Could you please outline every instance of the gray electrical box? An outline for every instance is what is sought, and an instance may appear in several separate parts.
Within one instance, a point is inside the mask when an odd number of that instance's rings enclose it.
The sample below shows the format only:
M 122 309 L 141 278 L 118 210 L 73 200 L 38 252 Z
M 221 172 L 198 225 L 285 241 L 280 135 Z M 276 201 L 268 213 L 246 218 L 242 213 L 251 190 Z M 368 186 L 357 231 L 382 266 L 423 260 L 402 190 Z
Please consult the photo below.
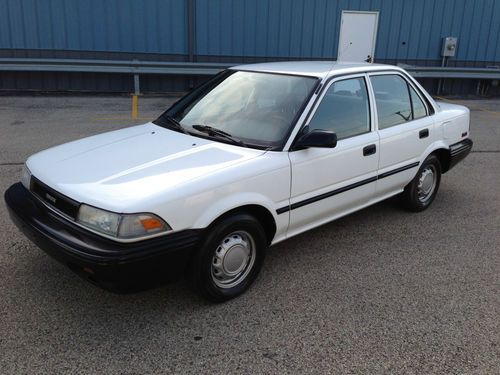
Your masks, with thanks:
M 455 37 L 445 37 L 444 39 L 443 37 L 442 51 L 441 55 L 446 57 L 455 56 L 456 51 L 457 47 L 457 38 Z

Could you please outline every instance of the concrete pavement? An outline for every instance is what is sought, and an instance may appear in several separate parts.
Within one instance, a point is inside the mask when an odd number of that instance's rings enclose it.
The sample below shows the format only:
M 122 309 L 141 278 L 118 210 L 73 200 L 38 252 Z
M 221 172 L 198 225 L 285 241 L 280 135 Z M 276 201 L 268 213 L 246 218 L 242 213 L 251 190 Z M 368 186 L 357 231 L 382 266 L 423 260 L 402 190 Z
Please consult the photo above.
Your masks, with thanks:
M 471 135 L 475 142 L 474 151 L 467 159 L 443 177 L 439 194 L 430 209 L 417 215 L 400 210 L 396 200 L 389 200 L 279 244 L 270 249 L 264 268 L 255 285 L 243 296 L 224 304 L 208 304 L 190 291 L 183 281 L 136 294 L 115 295 L 88 284 L 53 260 L 22 236 L 9 220 L 4 201 L 0 201 L 0 320 L 0 374 L 106 373 L 113 374 L 174 373 L 313 374 L 380 374 L 384 373 L 427 374 L 496 374 L 500 367 L 500 100 L 462 102 L 472 108 Z M 9 97 L 0 97 L 0 191 L 19 180 L 21 165 L 28 155 L 53 145 L 85 136 L 131 125 L 129 97 Z M 155 118 L 172 98 L 139 98 L 139 123 Z

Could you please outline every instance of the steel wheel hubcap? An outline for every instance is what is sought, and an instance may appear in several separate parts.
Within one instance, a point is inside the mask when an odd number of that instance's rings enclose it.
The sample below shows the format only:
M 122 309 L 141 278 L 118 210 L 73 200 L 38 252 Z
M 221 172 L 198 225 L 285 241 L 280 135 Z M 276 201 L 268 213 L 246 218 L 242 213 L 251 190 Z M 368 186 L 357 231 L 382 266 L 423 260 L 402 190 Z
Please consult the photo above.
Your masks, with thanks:
M 212 261 L 211 269 L 212 279 L 216 285 L 222 288 L 230 288 L 235 286 L 242 282 L 250 272 L 255 261 L 255 244 L 253 238 L 246 231 L 238 231 L 230 234 L 223 239 L 215 251 Z
M 429 165 L 422 171 L 418 181 L 417 190 L 418 198 L 420 202 L 424 203 L 429 200 L 433 193 L 435 189 L 436 183 L 436 171 L 434 165 Z

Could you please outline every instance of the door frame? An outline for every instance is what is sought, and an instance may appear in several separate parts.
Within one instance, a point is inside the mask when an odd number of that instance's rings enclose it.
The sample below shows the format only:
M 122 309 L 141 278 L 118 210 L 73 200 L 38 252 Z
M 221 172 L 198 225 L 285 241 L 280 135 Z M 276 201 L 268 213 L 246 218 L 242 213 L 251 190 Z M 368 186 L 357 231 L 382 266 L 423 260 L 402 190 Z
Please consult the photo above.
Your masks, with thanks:
M 372 84 L 371 77 L 377 76 L 392 75 L 396 75 L 402 78 L 416 93 L 423 103 L 425 107 L 427 113 L 425 117 L 429 117 L 435 114 L 435 111 L 422 92 L 408 76 L 402 72 L 397 70 L 383 70 L 379 71 L 369 71 L 366 73 L 369 93 L 373 99 L 374 115 L 374 123 L 376 123 L 376 131 L 386 130 L 384 129 L 379 129 L 378 118 L 378 110 L 376 104 L 375 91 Z M 405 123 L 400 124 L 391 126 L 398 126 Z M 416 121 L 413 119 L 407 122 Z M 413 112 L 413 106 L 412 109 Z
M 311 108 L 300 126 L 299 131 L 309 124 L 324 99 L 329 88 L 336 82 L 350 79 L 361 78 L 365 81 L 369 111 L 370 131 L 355 135 L 339 140 L 335 148 L 321 148 L 305 150 L 288 150 L 292 174 L 298 158 L 298 164 L 302 164 L 305 159 L 300 153 L 307 152 L 319 155 L 309 155 L 309 160 L 319 160 L 334 157 L 340 153 L 349 152 L 353 149 L 359 148 L 361 157 L 363 147 L 356 143 L 363 137 L 365 144 L 376 143 L 377 153 L 374 168 L 363 174 L 353 175 L 343 180 L 294 195 L 294 182 L 292 178 L 289 206 L 282 209 L 281 214 L 290 210 L 289 223 L 287 235 L 294 235 L 332 220 L 366 206 L 374 198 L 376 190 L 376 178 L 379 163 L 378 152 L 380 139 L 374 123 L 374 107 L 369 87 L 369 78 L 367 72 L 357 72 L 353 73 L 337 75 L 327 78 Z M 331 212 L 315 219 L 308 224 L 301 226 L 296 223 L 305 215 L 312 215 L 308 212 L 296 215 L 293 211 L 321 201 L 331 199 L 338 194 L 345 193 L 351 194 L 355 190 L 359 200 L 360 189 L 367 189 L 373 182 L 371 197 L 361 204 L 355 204 L 353 207 Z M 374 140 L 366 139 L 370 137 Z
M 317 98 L 307 115 L 299 130 L 299 133 L 303 127 L 308 126 L 315 114 L 315 113 L 323 100 L 328 90 L 334 83 L 345 80 L 360 78 L 364 79 L 367 91 L 368 102 L 369 106 L 370 124 L 370 128 L 369 132 L 375 132 L 379 129 L 375 127 L 375 121 L 377 114 L 373 110 L 375 106 L 375 102 L 373 97 L 373 103 L 371 96 L 371 83 L 369 77 L 370 72 L 356 72 L 358 73 L 353 73 L 336 75 L 329 77 L 323 86 L 321 91 L 317 97 Z
M 340 50 L 341 45 L 340 43 L 342 39 L 342 31 L 343 27 L 342 27 L 344 19 L 344 14 L 350 13 L 351 14 L 372 14 L 376 15 L 375 25 L 375 29 L 372 41 L 372 50 L 370 56 L 372 57 L 372 61 L 374 60 L 375 56 L 374 54 L 376 46 L 376 42 L 378 33 L 378 29 L 379 11 L 364 11 L 346 10 L 342 10 L 340 24 L 339 37 L 338 41 L 337 56 L 337 61 L 339 61 L 339 56 L 341 49 Z

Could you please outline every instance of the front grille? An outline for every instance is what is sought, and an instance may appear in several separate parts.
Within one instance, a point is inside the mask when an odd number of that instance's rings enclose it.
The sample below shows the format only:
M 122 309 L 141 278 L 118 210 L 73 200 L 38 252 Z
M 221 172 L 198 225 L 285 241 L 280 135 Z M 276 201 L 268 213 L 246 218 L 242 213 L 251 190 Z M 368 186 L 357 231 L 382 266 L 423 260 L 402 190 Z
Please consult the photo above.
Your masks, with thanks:
M 65 215 L 73 219 L 76 219 L 78 212 L 79 207 L 79 203 L 59 193 L 32 176 L 31 183 L 31 191 L 41 200 L 49 206 L 60 212 Z

